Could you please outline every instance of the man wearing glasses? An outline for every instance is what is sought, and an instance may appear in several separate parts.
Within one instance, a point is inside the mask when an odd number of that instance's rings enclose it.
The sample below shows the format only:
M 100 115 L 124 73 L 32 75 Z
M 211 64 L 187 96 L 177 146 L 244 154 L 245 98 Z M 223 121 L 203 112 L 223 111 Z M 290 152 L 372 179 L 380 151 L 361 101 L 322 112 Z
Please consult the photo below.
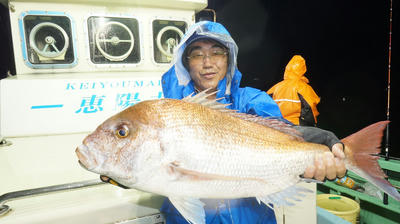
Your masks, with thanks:
M 263 91 L 249 87 L 240 88 L 241 74 L 237 68 L 236 60 L 238 51 L 238 47 L 226 29 L 221 24 L 207 21 L 202 21 L 191 26 L 182 39 L 175 52 L 173 65 L 162 77 L 162 87 L 165 98 L 181 99 L 191 94 L 209 89 L 209 93 L 219 91 L 209 98 L 218 98 L 220 103 L 229 104 L 227 108 L 250 114 L 266 117 L 272 117 L 283 120 L 282 115 L 276 103 Z M 258 203 L 255 198 L 225 200 L 201 199 L 205 204 L 206 224 L 237 223 L 276 223 L 274 211 L 262 203 Z M 313 166 L 308 167 L 304 174 L 305 178 L 314 178 L 318 180 L 331 179 L 345 175 L 345 167 L 343 161 L 334 157 L 344 158 L 342 143 L 331 133 L 319 129 L 321 134 L 313 132 L 303 132 L 305 140 L 325 144 L 331 148 L 333 153 L 328 153 L 322 158 L 318 158 Z M 161 209 L 168 223 L 188 223 L 179 213 L 167 198 Z M 309 133 L 312 137 L 306 138 Z

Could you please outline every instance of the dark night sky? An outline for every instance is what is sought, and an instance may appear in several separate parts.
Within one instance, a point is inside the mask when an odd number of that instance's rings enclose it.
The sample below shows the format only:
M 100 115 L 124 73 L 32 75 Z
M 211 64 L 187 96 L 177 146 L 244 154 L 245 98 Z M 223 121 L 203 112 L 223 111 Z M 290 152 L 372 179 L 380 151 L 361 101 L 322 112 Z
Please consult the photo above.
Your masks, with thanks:
M 279 0 L 270 1 L 266 0 L 209 0 L 209 7 L 217 11 L 217 21 L 225 25 L 239 46 L 238 66 L 243 75 L 242 85 L 255 87 L 266 91 L 275 84 L 283 79 L 284 67 L 293 55 L 300 54 L 306 59 L 308 70 L 306 74 L 310 81 L 311 85 L 321 98 L 321 103 L 317 106 L 321 114 L 318 118 L 318 126 L 335 132 L 338 137 L 342 138 L 374 122 L 386 119 L 388 68 L 389 18 L 390 1 L 334 1 L 330 0 L 321 2 L 316 0 L 301 1 Z M 399 141 L 395 134 L 399 133 L 399 122 L 398 113 L 394 108 L 397 103 L 393 96 L 398 94 L 397 77 L 399 73 L 399 5 L 398 1 L 393 2 L 393 20 L 391 78 L 390 143 L 391 156 L 400 157 L 400 150 Z

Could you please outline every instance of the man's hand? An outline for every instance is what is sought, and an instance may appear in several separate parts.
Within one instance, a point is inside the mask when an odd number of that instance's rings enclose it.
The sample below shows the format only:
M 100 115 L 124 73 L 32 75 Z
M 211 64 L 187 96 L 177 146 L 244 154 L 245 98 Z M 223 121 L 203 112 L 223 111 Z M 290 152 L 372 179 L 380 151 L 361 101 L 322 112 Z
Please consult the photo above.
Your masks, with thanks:
M 306 178 L 312 178 L 317 180 L 322 181 L 326 178 L 332 180 L 338 177 L 343 177 L 346 172 L 346 168 L 343 160 L 345 157 L 343 146 L 341 143 L 337 143 L 332 146 L 332 152 L 326 152 L 322 154 L 316 156 L 314 164 L 306 168 L 305 172 L 303 176 Z

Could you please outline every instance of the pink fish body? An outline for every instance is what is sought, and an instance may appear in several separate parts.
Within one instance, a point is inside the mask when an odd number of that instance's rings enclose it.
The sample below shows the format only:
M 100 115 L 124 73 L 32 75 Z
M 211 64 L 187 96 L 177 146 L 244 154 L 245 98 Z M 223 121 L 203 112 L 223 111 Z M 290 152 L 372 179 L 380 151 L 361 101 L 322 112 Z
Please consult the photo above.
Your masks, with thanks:
M 303 173 L 306 167 L 314 163 L 315 156 L 330 149 L 323 145 L 305 142 L 289 127 L 283 123 L 249 115 L 240 114 L 224 109 L 224 105 L 206 99 L 206 95 L 201 93 L 193 97 L 189 97 L 182 100 L 164 99 L 141 102 L 109 118 L 92 133 L 83 140 L 83 144 L 76 149 L 80 163 L 88 170 L 111 178 L 119 183 L 128 187 L 167 196 L 186 219 L 193 223 L 204 223 L 203 203 L 198 198 L 232 198 L 255 197 L 264 203 L 272 203 L 278 206 L 290 204 L 304 189 L 294 186 L 301 180 L 299 176 Z M 383 172 L 359 168 L 353 148 L 358 149 L 357 140 L 363 136 L 356 136 L 356 144 L 353 138 L 343 140 L 347 147 L 347 159 L 346 164 L 354 170 L 363 172 L 364 176 L 372 177 L 372 181 L 399 201 L 400 195 L 383 177 Z M 382 122 L 369 129 L 375 130 L 379 142 L 387 122 Z M 377 165 L 376 158 L 368 158 L 373 166 Z

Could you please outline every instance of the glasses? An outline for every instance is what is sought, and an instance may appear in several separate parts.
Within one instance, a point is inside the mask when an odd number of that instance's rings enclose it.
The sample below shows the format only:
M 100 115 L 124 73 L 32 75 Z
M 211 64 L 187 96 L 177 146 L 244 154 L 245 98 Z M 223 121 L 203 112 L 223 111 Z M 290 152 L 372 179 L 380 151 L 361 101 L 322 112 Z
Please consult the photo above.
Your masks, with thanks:
M 222 50 L 213 50 L 209 52 L 211 53 L 205 54 L 204 52 L 200 51 L 194 51 L 187 57 L 190 61 L 195 63 L 202 62 L 208 56 L 211 62 L 215 62 L 221 59 L 225 58 L 225 56 L 229 53 L 224 50 L 220 49 Z

